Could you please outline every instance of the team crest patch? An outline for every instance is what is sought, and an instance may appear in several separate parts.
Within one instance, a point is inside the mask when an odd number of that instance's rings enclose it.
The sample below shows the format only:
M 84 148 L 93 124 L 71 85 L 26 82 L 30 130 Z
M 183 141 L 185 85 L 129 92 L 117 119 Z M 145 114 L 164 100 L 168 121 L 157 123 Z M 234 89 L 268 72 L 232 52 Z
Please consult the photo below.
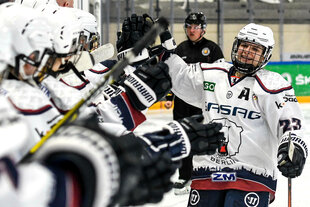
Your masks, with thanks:
M 202 55 L 204 56 L 208 56 L 210 53 L 210 49 L 206 47 L 207 48 L 203 48 L 202 51 Z
M 256 193 L 252 192 L 250 193 L 248 193 L 244 198 L 244 202 L 247 207 L 257 207 L 259 204 L 259 197 Z
M 197 190 L 192 190 L 190 194 L 190 199 L 189 197 L 190 201 L 190 204 L 193 206 L 197 204 L 198 204 L 199 200 L 200 200 L 200 196 Z

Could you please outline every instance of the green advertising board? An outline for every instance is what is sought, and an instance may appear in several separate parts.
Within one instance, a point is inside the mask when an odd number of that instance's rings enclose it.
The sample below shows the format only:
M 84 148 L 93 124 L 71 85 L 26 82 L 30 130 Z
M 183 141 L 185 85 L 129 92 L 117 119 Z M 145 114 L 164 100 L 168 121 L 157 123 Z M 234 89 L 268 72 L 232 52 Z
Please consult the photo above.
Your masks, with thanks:
M 295 91 L 296 96 L 310 96 L 310 62 L 270 62 L 265 68 L 271 71 L 273 71 L 281 74 L 285 79 L 291 83 Z

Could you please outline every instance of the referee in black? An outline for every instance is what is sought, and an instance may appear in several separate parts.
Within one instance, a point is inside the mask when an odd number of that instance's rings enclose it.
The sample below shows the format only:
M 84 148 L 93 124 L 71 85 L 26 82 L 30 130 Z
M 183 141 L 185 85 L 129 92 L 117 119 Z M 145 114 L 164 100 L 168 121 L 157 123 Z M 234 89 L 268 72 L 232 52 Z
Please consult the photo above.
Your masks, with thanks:
M 203 37 L 206 32 L 206 27 L 207 25 L 206 16 L 201 12 L 197 13 L 190 13 L 185 20 L 184 29 L 187 39 L 178 45 L 175 51 L 175 53 L 181 57 L 187 64 L 200 62 L 207 63 L 212 63 L 218 61 L 224 60 L 224 57 L 221 48 L 214 42 Z M 172 101 L 174 98 L 173 119 L 178 120 L 187 117 L 198 114 L 203 114 L 201 109 L 188 104 L 180 99 L 176 96 L 171 93 L 170 92 L 166 98 L 165 107 L 169 109 L 172 105 Z M 174 194 L 179 195 L 189 193 L 190 189 L 189 185 L 192 171 L 192 157 L 190 156 L 187 158 L 183 159 L 181 168 L 179 170 L 179 180 L 174 183 Z

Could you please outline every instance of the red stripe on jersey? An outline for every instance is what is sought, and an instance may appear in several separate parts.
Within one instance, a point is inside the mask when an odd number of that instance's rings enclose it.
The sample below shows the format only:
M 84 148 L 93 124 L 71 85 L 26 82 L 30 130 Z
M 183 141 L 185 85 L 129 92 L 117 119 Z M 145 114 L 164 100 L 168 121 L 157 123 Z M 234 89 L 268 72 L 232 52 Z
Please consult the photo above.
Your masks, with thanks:
M 145 121 L 146 119 L 145 115 L 138 110 L 134 108 L 130 102 L 130 101 L 126 93 L 124 92 L 122 93 L 121 94 L 121 95 L 125 102 L 131 115 L 132 119 L 134 123 L 134 128 L 130 130 L 132 130 L 132 131 L 139 125 Z
M 80 90 L 84 88 L 89 82 L 90 81 L 86 79 L 86 84 L 84 81 L 82 84 L 75 86 L 73 86 L 67 83 L 61 78 L 60 81 L 66 85 L 77 89 Z
M 69 172 L 65 174 L 67 174 L 67 180 L 66 184 L 67 188 L 67 199 L 68 207 L 80 207 L 81 205 L 81 190 L 79 182 L 77 178 L 73 173 Z
M 241 178 L 237 178 L 237 180 L 233 182 L 213 182 L 210 177 L 207 179 L 193 180 L 191 186 L 192 189 L 201 190 L 225 190 L 234 189 L 244 191 L 248 191 L 252 192 L 255 191 L 269 192 L 271 195 L 271 201 L 273 201 L 275 197 L 275 191 L 274 191 L 261 183 L 250 180 L 243 179 Z
M 221 70 L 225 72 L 228 72 L 227 69 L 218 67 L 205 68 L 201 67 L 201 70 Z
M 110 69 L 106 67 L 105 69 L 101 70 L 99 70 L 89 69 L 89 71 L 97 74 L 101 74 L 106 72 L 110 70 Z
M 36 109 L 23 109 L 16 106 L 13 101 L 9 98 L 8 99 L 13 106 L 15 108 L 21 113 L 25 115 L 31 115 L 45 113 L 43 112 L 47 111 L 52 108 L 52 105 L 46 105 L 40 108 Z

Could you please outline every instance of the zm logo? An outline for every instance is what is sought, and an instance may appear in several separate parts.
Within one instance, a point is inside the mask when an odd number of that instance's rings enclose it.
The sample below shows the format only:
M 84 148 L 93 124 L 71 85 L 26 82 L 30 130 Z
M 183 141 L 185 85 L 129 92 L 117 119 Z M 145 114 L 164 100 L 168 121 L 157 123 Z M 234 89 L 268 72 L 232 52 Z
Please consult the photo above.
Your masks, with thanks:
M 214 92 L 215 86 L 216 84 L 212 82 L 210 82 L 204 81 L 204 90 L 210 91 Z
M 235 172 L 231 173 L 222 172 L 218 172 L 216 173 L 212 173 L 211 176 L 213 182 L 227 182 L 236 181 L 236 174 Z

